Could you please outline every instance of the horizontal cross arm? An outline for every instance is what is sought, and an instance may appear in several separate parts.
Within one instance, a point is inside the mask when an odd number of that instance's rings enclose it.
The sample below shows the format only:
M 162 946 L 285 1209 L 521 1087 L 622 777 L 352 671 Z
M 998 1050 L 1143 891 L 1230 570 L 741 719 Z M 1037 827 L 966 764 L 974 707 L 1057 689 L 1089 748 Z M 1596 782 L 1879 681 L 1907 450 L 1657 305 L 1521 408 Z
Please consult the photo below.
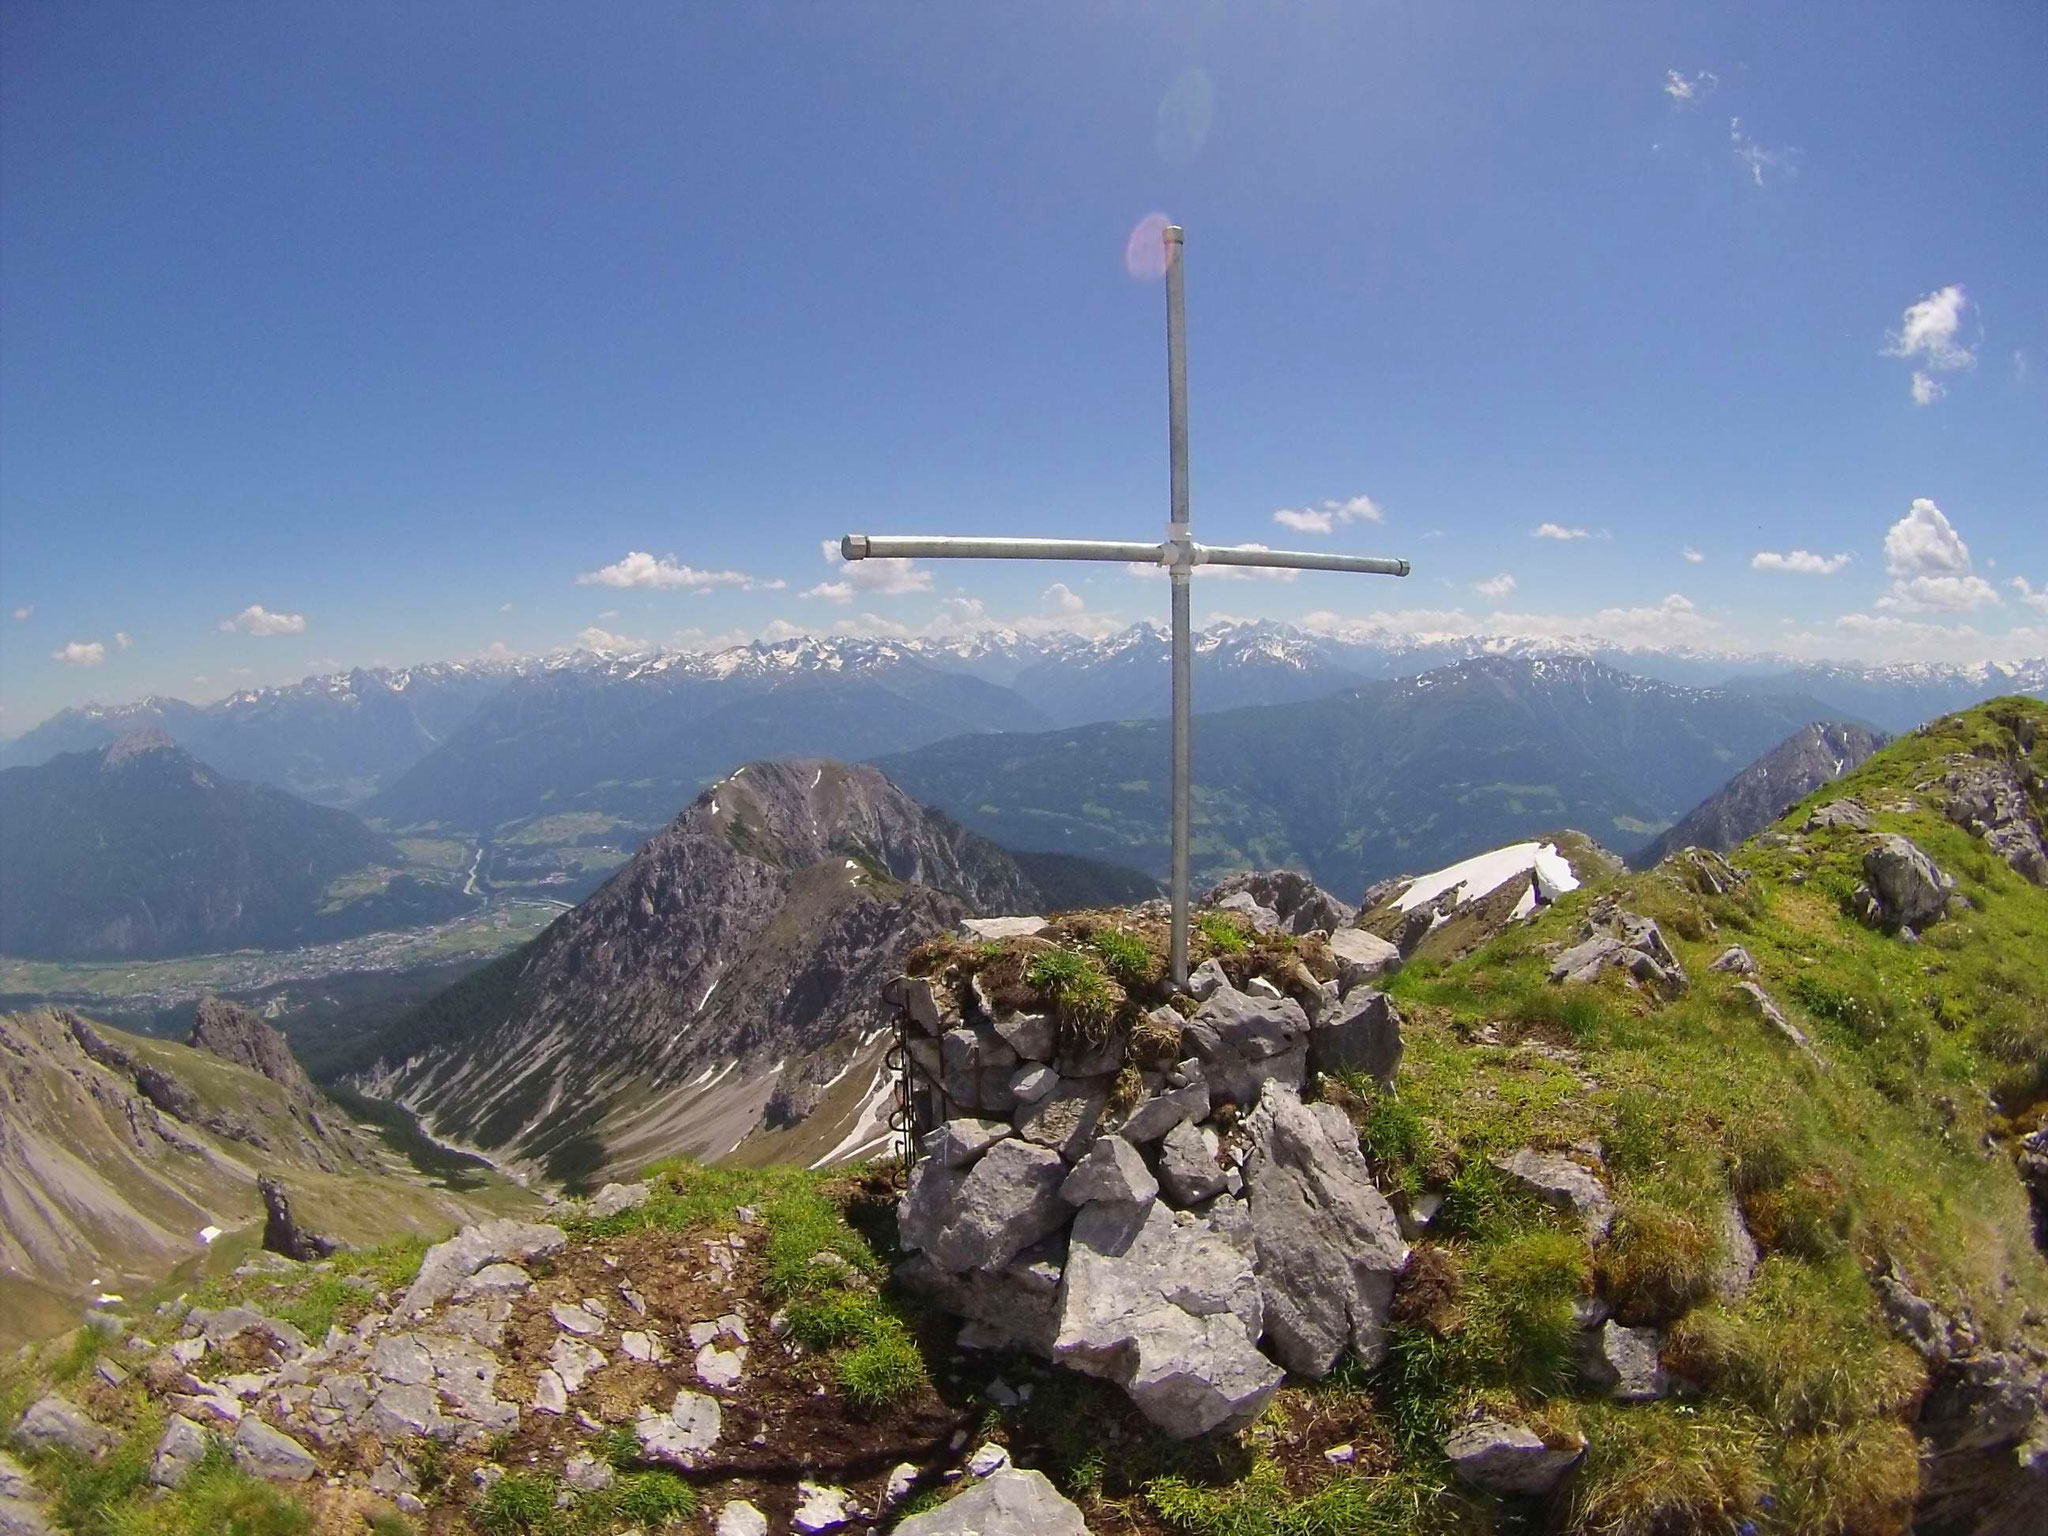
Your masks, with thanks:
M 873 558 L 979 558 L 1038 560 L 1094 560 L 1171 566 L 1208 564 L 1336 571 L 1405 577 L 1411 571 L 1408 561 L 1399 559 L 1211 545 L 1174 541 L 1153 544 L 1112 541 L 986 537 L 846 535 L 840 549 L 846 561 Z
M 1089 560 L 1160 563 L 1161 544 L 1062 539 L 925 536 L 904 537 L 848 535 L 841 540 L 842 557 L 850 561 L 868 558 L 982 558 L 1039 560 Z

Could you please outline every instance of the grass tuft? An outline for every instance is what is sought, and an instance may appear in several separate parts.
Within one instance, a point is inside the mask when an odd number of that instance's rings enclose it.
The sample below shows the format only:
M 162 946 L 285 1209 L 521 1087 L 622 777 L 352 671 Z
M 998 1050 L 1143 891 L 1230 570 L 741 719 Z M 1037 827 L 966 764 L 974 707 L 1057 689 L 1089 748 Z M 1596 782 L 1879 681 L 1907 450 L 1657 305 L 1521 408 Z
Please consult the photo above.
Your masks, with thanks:
M 1625 1201 L 1599 1262 L 1600 1286 L 1620 1321 L 1630 1326 L 1659 1325 L 1673 1320 L 1706 1298 L 1711 1292 L 1713 1271 L 1719 1244 L 1715 1232 L 1697 1218 L 1648 1201 Z
M 552 1475 L 540 1472 L 510 1471 L 492 1483 L 473 1499 L 468 1509 L 469 1520 L 483 1536 L 548 1536 L 562 1527 L 556 1503 L 560 1485 Z

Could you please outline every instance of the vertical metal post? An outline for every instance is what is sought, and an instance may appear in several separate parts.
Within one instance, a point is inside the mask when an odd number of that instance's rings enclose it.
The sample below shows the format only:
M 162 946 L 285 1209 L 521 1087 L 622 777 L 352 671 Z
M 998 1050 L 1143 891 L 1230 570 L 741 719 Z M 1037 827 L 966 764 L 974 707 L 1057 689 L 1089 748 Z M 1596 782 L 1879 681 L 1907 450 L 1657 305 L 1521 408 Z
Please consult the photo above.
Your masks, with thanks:
M 1169 383 L 1170 486 L 1171 490 L 1169 541 L 1178 546 L 1170 573 L 1172 605 L 1172 680 L 1171 933 L 1170 970 L 1174 987 L 1184 990 L 1188 979 L 1191 745 L 1190 741 L 1192 651 L 1190 586 L 1193 554 L 1189 528 L 1188 441 L 1184 293 L 1183 230 L 1177 225 L 1164 229 Z

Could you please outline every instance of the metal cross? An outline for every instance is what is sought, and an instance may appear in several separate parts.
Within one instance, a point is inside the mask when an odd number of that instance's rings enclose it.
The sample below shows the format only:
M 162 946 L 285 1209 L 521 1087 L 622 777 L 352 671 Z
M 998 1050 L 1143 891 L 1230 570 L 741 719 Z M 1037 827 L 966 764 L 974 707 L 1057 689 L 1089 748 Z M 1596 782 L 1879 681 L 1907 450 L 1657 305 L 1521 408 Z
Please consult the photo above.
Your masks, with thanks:
M 1190 577 L 1195 566 L 1206 564 L 1342 571 L 1405 577 L 1411 572 L 1407 560 L 1205 545 L 1192 541 L 1189 529 L 1188 446 L 1184 320 L 1183 229 L 1171 225 L 1164 230 L 1168 353 L 1171 486 L 1170 518 L 1165 541 L 1157 544 L 1055 539 L 846 535 L 841 542 L 842 558 L 974 558 L 1107 561 L 1158 564 L 1170 572 L 1172 600 L 1171 975 L 1176 988 L 1185 988 L 1188 974 L 1191 672 Z

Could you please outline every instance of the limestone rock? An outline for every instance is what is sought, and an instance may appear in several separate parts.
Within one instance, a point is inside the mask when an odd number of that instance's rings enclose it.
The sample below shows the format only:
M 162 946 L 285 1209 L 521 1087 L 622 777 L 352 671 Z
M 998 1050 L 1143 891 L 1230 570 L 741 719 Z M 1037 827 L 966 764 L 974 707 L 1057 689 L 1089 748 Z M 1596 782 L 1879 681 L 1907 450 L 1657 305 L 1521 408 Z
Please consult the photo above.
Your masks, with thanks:
M 995 1347 L 1017 1347 L 1049 1358 L 1058 1325 L 1059 1292 L 1067 1250 L 1064 1234 L 1057 1234 L 1024 1250 L 999 1269 L 950 1274 L 940 1270 L 921 1253 L 899 1266 L 895 1274 L 900 1284 L 956 1316 L 965 1318 Z
M 998 1267 L 1018 1251 L 1057 1230 L 1072 1209 L 1058 1195 L 1066 1174 L 1066 1163 L 1056 1150 L 1009 1138 L 997 1144 L 954 1186 L 934 1229 L 918 1244 L 940 1269 L 954 1272 Z
M 1354 919 L 1356 911 L 1341 900 L 1321 890 L 1306 876 L 1289 869 L 1238 874 L 1226 878 L 1203 895 L 1199 904 L 1247 913 L 1247 907 L 1269 914 L 1272 925 L 1297 937 L 1318 930 L 1333 934 Z M 1245 897 L 1245 905 L 1233 903 L 1237 896 Z
M 960 930 L 963 936 L 973 939 L 988 941 L 1035 936 L 1047 927 L 1046 919 L 1038 916 L 999 916 L 967 918 L 960 923 Z
M 1100 1082 L 1062 1081 L 1058 1087 L 1018 1113 L 1015 1122 L 1016 1134 L 1032 1144 L 1053 1149 L 1070 1162 L 1078 1159 L 1095 1138 L 1096 1128 L 1107 1105 L 1107 1086 Z
M 644 1180 L 629 1184 L 613 1182 L 605 1184 L 589 1203 L 588 1214 L 596 1218 L 607 1218 L 644 1205 L 652 1196 L 652 1184 Z
M 1743 946 L 1729 946 L 1708 967 L 1711 971 L 1748 976 L 1756 974 L 1758 966 L 1752 955 Z
M 634 1429 L 646 1459 L 688 1470 L 696 1466 L 717 1442 L 723 1425 L 719 1403 L 713 1398 L 684 1388 L 677 1393 L 670 1411 L 661 1414 L 644 1407 Z
M 38 1450 L 62 1448 L 84 1457 L 96 1457 L 114 1443 L 115 1436 L 66 1399 L 53 1394 L 44 1396 L 30 1405 L 15 1426 L 15 1436 L 24 1446 Z
M 962 1117 L 949 1120 L 923 1138 L 923 1147 L 928 1156 L 941 1160 L 948 1168 L 968 1168 L 993 1144 L 1011 1134 L 1011 1125 L 1006 1121 Z
M 1760 1251 L 1749 1230 L 1739 1204 L 1730 1196 L 1724 1198 L 1720 1219 L 1720 1254 L 1711 1279 L 1715 1295 L 1724 1302 L 1738 1301 L 1750 1290 L 1760 1259 Z
M 337 1250 L 338 1244 L 301 1226 L 293 1215 L 289 1197 L 281 1182 L 267 1175 L 258 1177 L 259 1194 L 267 1213 L 262 1243 L 263 1249 L 300 1262 L 311 1262 L 328 1257 Z
M 205 1432 L 197 1423 L 182 1415 L 173 1414 L 167 1422 L 153 1456 L 148 1480 L 154 1485 L 172 1488 L 181 1487 L 208 1448 Z
M 1481 1419 L 1455 1429 L 1443 1442 L 1444 1453 L 1461 1479 L 1484 1492 L 1538 1497 L 1549 1493 L 1563 1475 L 1584 1453 L 1586 1441 L 1577 1435 L 1569 1445 L 1552 1447 L 1527 1428 L 1493 1419 Z
M 1943 916 L 1956 882 L 1911 840 L 1895 833 L 1880 833 L 1862 858 L 1865 882 L 1856 892 L 1865 923 L 1893 932 L 1907 928 L 1919 930 Z
M 1051 1092 L 1059 1085 L 1060 1079 L 1056 1071 L 1042 1062 L 1028 1060 L 1011 1079 L 1009 1089 L 1013 1103 L 1021 1105 L 1035 1103 Z
M 1352 1137 L 1348 1157 L 1291 1088 L 1269 1081 L 1246 1127 L 1253 1146 L 1243 1170 L 1264 1304 L 1265 1333 L 1275 1354 L 1292 1371 L 1316 1379 L 1327 1373 L 1348 1344 L 1367 1365 L 1377 1363 L 1386 1349 L 1385 1330 L 1395 1280 L 1410 1255 L 1392 1208 L 1371 1181 Z
M 1619 966 L 1638 982 L 1668 999 L 1675 997 L 1689 985 L 1683 969 L 1655 921 L 1622 908 L 1610 900 L 1603 900 L 1589 913 L 1579 942 L 1556 956 L 1549 972 L 1551 982 L 1590 983 L 1610 966 Z
M 428 1251 L 419 1273 L 393 1315 L 414 1318 L 451 1294 L 459 1284 L 490 1263 L 520 1263 L 561 1250 L 568 1238 L 559 1226 L 499 1219 L 468 1228 Z
M 896 1527 L 896 1536 L 1090 1536 L 1079 1509 L 1060 1494 L 1050 1481 L 1039 1471 L 1009 1468 L 992 1474 L 950 1502 L 907 1519 Z
M 751 1503 L 743 1500 L 734 1500 L 727 1503 L 720 1509 L 713 1536 L 768 1536 L 769 1527 L 766 1515 Z
M 1524 1148 L 1508 1156 L 1493 1158 L 1493 1165 L 1549 1205 L 1576 1212 L 1589 1243 L 1597 1243 L 1606 1237 L 1616 1216 L 1616 1206 L 1604 1185 L 1591 1171 L 1564 1154 Z
M 1951 771 L 1942 781 L 1949 794 L 1944 809 L 1948 818 L 1985 841 L 2011 868 L 2036 885 L 2048 885 L 2048 844 L 2031 806 L 2025 783 L 2012 765 L 2004 762 L 1975 762 Z
M 1180 1208 L 1193 1206 L 1221 1192 L 1224 1187 L 1224 1176 L 1200 1131 L 1191 1123 L 1181 1122 L 1168 1133 L 1160 1148 L 1158 1181 L 1169 1202 Z
M 1582 1374 L 1589 1383 L 1618 1401 L 1649 1401 L 1665 1396 L 1669 1385 L 1660 1361 L 1661 1336 L 1655 1328 L 1629 1328 L 1610 1320 L 1587 1334 L 1580 1362 Z
M 1401 1015 L 1387 994 L 1367 987 L 1353 987 L 1344 997 L 1338 1008 L 1326 1014 L 1310 1031 L 1308 1064 L 1311 1071 L 1329 1073 L 1358 1073 L 1387 1089 L 1393 1085 L 1404 1049 Z
M 1356 984 L 1374 980 L 1399 968 L 1402 961 L 1401 952 L 1396 945 L 1364 929 L 1344 926 L 1330 931 L 1328 944 L 1337 961 L 1340 992 L 1347 992 Z
M 1154 1198 L 1160 1187 L 1134 1145 L 1120 1136 L 1099 1138 L 1061 1185 L 1060 1197 L 1073 1206 L 1096 1200 L 1140 1202 Z
M 1305 1080 L 1309 1027 L 1305 1011 L 1290 999 L 1258 999 L 1226 985 L 1215 990 L 1187 1025 L 1184 1039 L 1202 1065 L 1213 1102 L 1228 1101 L 1245 1107 L 1257 1101 L 1260 1085 L 1271 1079 L 1298 1090 Z
M 1177 1125 L 1184 1123 L 1198 1123 L 1209 1116 L 1210 1097 L 1207 1082 L 1198 1080 L 1156 1095 L 1141 1102 L 1131 1113 L 1120 1128 L 1120 1134 L 1130 1142 L 1142 1145 L 1162 1138 Z
M 792 1519 L 793 1529 L 807 1536 L 838 1530 L 859 1517 L 859 1505 L 845 1489 L 802 1480 L 799 1484 L 799 1502 Z
M 1138 1206 L 1090 1203 L 1074 1218 L 1053 1356 L 1073 1368 L 1118 1382 L 1153 1423 L 1175 1438 L 1186 1438 L 1255 1418 L 1280 1385 L 1284 1375 L 1254 1347 L 1263 1327 L 1264 1309 L 1252 1256 L 1232 1233 L 1232 1216 L 1176 1214 L 1157 1201 Z
M 1017 1013 L 996 1018 L 993 1026 L 998 1036 L 1022 1062 L 1042 1062 L 1052 1059 L 1057 1042 L 1056 1029 L 1050 1016 L 1033 1013 Z
M 1827 830 L 1870 831 L 1872 826 L 1868 809 L 1854 798 L 1845 798 L 1819 807 L 1810 813 L 1801 831 L 1812 832 Z
M 1217 990 L 1230 986 L 1227 975 L 1218 959 L 1212 957 L 1196 967 L 1189 977 L 1188 992 L 1199 1002 L 1206 1002 Z
M 53 1528 L 49 1523 L 36 1488 L 25 1469 L 4 1451 L 0 1451 L 0 1536 L 52 1536 Z
M 1260 903 L 1248 892 L 1239 890 L 1212 904 L 1218 910 L 1231 913 L 1241 918 L 1257 933 L 1272 933 L 1280 927 L 1279 915 L 1275 910 Z
M 319 1470 L 317 1461 L 298 1441 L 273 1428 L 252 1413 L 244 1417 L 236 1431 L 232 1448 L 235 1461 L 256 1475 L 275 1480 L 298 1482 L 312 1478 Z
M 1808 1037 L 1788 1019 L 1768 993 L 1754 981 L 1745 979 L 1736 984 L 1737 989 L 1749 1002 L 1763 1021 L 1802 1052 L 1817 1066 L 1825 1069 L 1826 1063 L 1814 1049 Z

